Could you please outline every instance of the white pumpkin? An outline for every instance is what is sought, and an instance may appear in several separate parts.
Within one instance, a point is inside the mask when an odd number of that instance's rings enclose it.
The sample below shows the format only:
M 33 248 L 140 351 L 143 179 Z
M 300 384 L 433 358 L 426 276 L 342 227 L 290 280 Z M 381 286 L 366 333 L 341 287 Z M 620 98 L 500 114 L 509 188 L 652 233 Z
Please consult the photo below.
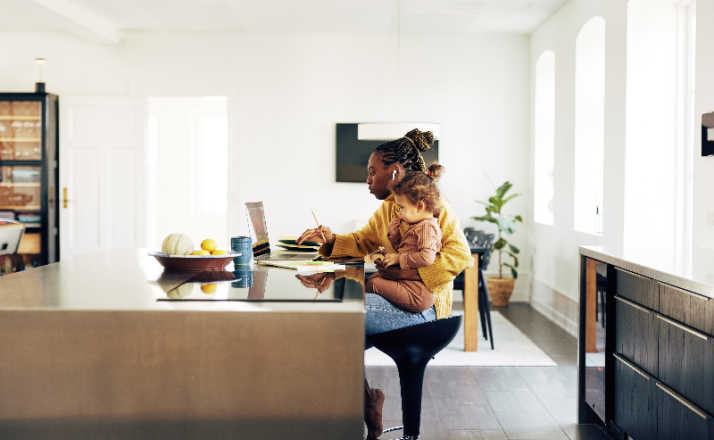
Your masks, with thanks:
M 185 255 L 191 252 L 194 246 L 193 241 L 187 235 L 178 233 L 169 234 L 164 240 L 163 239 L 161 252 L 165 254 L 174 255 Z
M 186 283 L 179 286 L 168 292 L 167 293 L 167 297 L 174 299 L 179 299 L 191 295 L 195 287 L 193 283 Z

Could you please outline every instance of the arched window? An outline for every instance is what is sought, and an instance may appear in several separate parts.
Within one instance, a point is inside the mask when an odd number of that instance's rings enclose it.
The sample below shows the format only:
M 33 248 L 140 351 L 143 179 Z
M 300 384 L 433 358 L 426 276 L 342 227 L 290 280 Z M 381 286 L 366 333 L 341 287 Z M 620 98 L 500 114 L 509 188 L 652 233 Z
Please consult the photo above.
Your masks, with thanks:
M 603 194 L 603 170 L 605 87 L 605 20 L 601 17 L 594 17 L 584 24 L 576 38 L 575 69 L 575 121 L 574 226 L 575 230 L 595 234 L 602 234 Z
M 552 225 L 554 220 L 553 202 L 554 190 L 554 151 L 555 129 L 555 54 L 551 51 L 545 51 L 538 59 L 535 66 L 534 128 L 534 221 L 543 224 Z

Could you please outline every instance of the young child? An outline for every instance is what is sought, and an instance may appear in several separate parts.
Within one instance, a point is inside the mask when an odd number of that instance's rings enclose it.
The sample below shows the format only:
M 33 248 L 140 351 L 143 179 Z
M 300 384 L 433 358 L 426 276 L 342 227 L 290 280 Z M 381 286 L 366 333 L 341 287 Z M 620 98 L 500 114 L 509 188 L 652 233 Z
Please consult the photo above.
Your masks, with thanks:
M 422 172 L 409 172 L 392 190 L 395 202 L 399 208 L 398 215 L 393 218 L 388 231 L 388 238 L 396 253 L 388 253 L 381 249 L 383 266 L 397 265 L 402 269 L 409 270 L 431 265 L 435 260 L 437 254 L 441 249 L 441 231 L 437 219 L 440 212 L 440 195 L 436 182 L 443 171 L 443 167 L 435 163 L 429 167 L 429 175 Z M 376 274 L 367 280 L 366 290 L 380 295 L 402 309 L 412 312 L 423 312 L 434 305 L 434 294 L 419 280 L 388 280 Z M 409 227 L 403 234 L 399 231 L 402 223 L 406 223 Z

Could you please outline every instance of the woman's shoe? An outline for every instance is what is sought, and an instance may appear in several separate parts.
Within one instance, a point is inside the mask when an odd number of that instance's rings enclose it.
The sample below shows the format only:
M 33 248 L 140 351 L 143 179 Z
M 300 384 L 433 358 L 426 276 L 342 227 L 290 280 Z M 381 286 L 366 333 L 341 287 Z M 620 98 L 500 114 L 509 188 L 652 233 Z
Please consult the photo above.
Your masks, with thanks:
M 365 420 L 368 430 L 367 440 L 376 440 L 382 433 L 383 429 L 382 416 L 382 412 L 385 396 L 381 389 L 371 389 L 366 393 L 365 408 Z

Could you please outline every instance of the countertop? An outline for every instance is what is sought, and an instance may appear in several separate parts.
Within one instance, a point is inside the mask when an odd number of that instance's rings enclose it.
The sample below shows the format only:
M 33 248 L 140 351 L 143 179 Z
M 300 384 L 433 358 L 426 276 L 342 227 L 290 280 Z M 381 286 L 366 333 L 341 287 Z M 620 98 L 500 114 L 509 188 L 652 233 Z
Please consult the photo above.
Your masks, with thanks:
M 655 249 L 614 249 L 601 246 L 580 246 L 580 254 L 593 259 L 614 265 L 646 277 L 652 278 L 670 285 L 709 297 L 714 299 L 714 281 L 712 273 L 714 269 L 714 251 L 698 250 L 695 254 L 694 262 L 687 264 L 674 258 L 671 252 L 659 251 Z
M 321 294 L 315 287 L 307 287 L 296 277 L 297 271 L 253 265 L 252 287 L 244 286 L 236 287 L 229 281 L 216 282 L 216 292 L 204 293 L 200 288 L 201 282 L 187 283 L 195 274 L 173 274 L 165 273 L 162 266 L 144 249 L 126 249 L 105 251 L 76 256 L 60 262 L 0 277 L 0 310 L 42 310 L 67 311 L 71 310 L 132 311 L 156 311 L 160 310 L 258 312 L 297 312 L 364 313 L 363 286 L 356 280 L 365 279 L 362 266 L 348 267 L 348 271 L 335 272 L 335 278 L 345 278 L 344 287 L 345 297 L 340 301 L 307 302 L 205 301 L 166 301 L 174 295 L 177 287 L 182 286 L 181 297 L 188 295 L 192 298 L 211 297 L 246 297 L 258 293 L 270 297 L 272 292 L 281 294 L 277 297 L 292 296 L 303 298 L 319 295 L 333 295 L 334 282 Z M 231 262 L 226 271 L 234 270 Z M 254 291 L 259 284 L 261 292 Z

